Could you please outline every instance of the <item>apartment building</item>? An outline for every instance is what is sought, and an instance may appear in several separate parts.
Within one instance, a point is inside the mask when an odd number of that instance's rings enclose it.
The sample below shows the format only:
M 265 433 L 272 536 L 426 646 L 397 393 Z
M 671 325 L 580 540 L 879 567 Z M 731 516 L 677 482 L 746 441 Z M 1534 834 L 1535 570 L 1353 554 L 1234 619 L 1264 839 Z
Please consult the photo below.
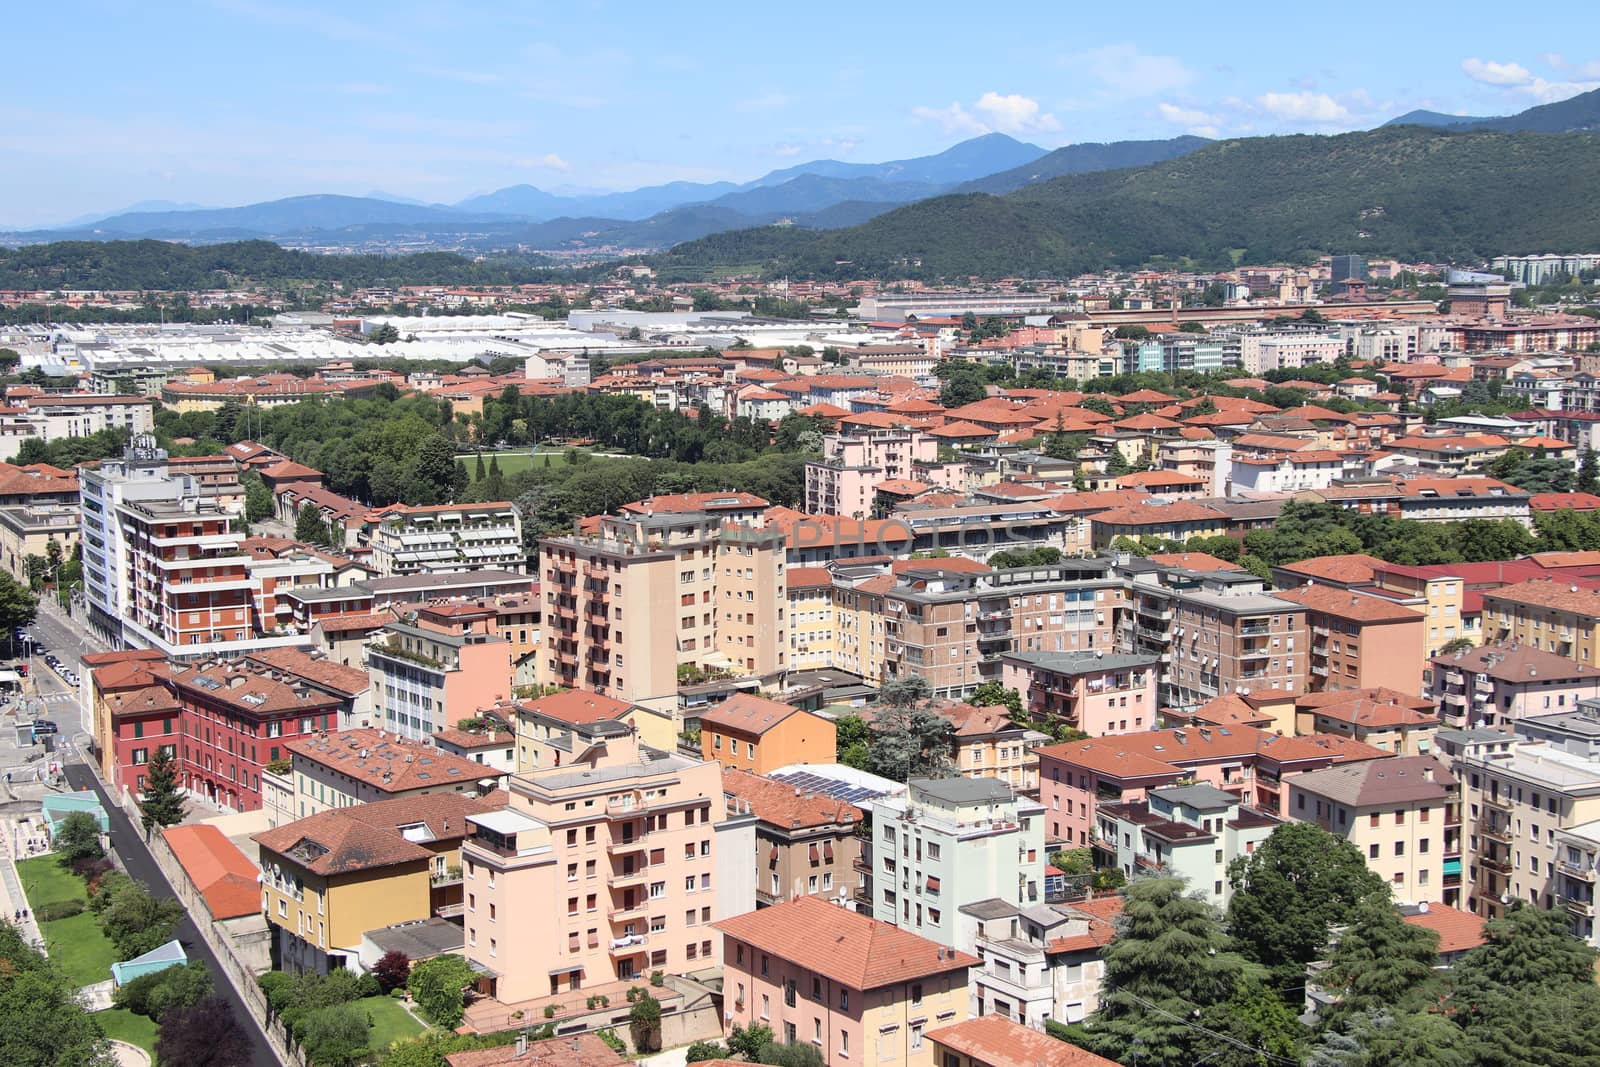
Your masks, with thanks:
M 544 649 L 536 675 L 540 684 L 584 689 L 670 713 L 676 710 L 679 666 L 720 667 L 748 677 L 773 678 L 789 669 L 788 600 L 785 581 L 786 545 L 780 530 L 722 523 L 716 515 L 700 512 L 602 518 L 593 534 L 547 538 L 541 543 L 544 607 Z M 678 606 L 670 625 L 662 625 L 659 611 L 665 603 Z
M 677 731 L 671 715 L 658 713 L 638 705 L 582 690 L 570 690 L 515 702 L 512 706 L 513 726 L 517 739 L 516 770 L 523 772 L 570 763 L 597 739 L 619 732 L 636 732 L 642 744 L 665 751 L 675 749 Z M 601 726 L 613 727 L 604 731 L 597 730 Z
M 1466 583 L 1459 568 L 1448 565 L 1416 567 L 1384 563 L 1374 569 L 1374 581 L 1377 588 L 1426 614 L 1425 652 L 1431 657 L 1447 644 L 1467 635 L 1465 621 Z
M 16 456 L 23 442 L 30 439 L 48 443 L 74 437 L 85 437 L 109 429 L 121 429 L 133 436 L 152 433 L 154 403 L 149 397 L 117 396 L 71 393 L 46 393 L 42 390 L 28 388 L 7 390 L 6 403 L 16 409 L 14 422 L 0 438 L 0 460 L 9 461 Z
M 1554 653 L 1512 642 L 1483 646 L 1445 656 L 1436 656 L 1430 661 L 1427 696 L 1437 704 L 1441 719 L 1447 726 L 1463 729 L 1483 727 L 1509 731 L 1523 718 L 1575 709 L 1581 700 L 1600 697 L 1600 669 Z
M 1583 664 L 1600 666 L 1600 632 L 1596 625 L 1600 620 L 1600 588 L 1582 588 L 1577 583 L 1549 577 L 1531 579 L 1483 592 L 1484 636 L 1486 643 L 1511 643 L 1547 651 Z
M 720 762 L 724 767 L 762 774 L 794 763 L 832 763 L 837 755 L 836 728 L 833 721 L 796 707 L 748 693 L 738 693 L 700 714 L 702 759 Z
M 395 504 L 375 510 L 366 517 L 365 542 L 371 549 L 372 562 L 380 576 L 495 569 L 521 572 L 527 555 L 523 546 L 519 511 L 510 502 L 421 506 Z
M 755 816 L 756 906 L 767 907 L 803 896 L 818 896 L 849 907 L 861 880 L 857 866 L 861 857 L 865 819 L 862 809 L 833 797 L 808 791 L 749 771 L 725 768 L 722 773 L 723 789 L 730 811 Z
M 177 758 L 179 737 L 182 729 L 180 702 L 165 682 L 165 659 L 149 649 L 132 652 L 94 654 L 84 657 L 86 672 L 84 693 L 92 700 L 95 747 L 104 780 L 137 795 L 142 793 L 146 784 L 146 767 L 159 751 Z M 116 657 L 151 657 L 155 660 Z
M 1359 762 L 1301 774 L 1288 782 L 1288 816 L 1299 821 L 1311 821 L 1352 843 L 1366 858 L 1368 868 L 1389 884 L 1397 901 L 1443 903 L 1446 890 L 1446 859 L 1460 830 L 1459 815 L 1452 802 L 1455 781 L 1445 766 L 1432 756 L 1398 756 L 1389 759 Z
M 1495 740 L 1475 740 L 1456 758 L 1455 773 L 1462 782 L 1463 816 L 1468 836 L 1469 892 L 1465 907 L 1487 918 L 1500 917 L 1512 901 L 1549 909 L 1557 905 L 1557 894 L 1568 888 L 1556 865 L 1568 855 L 1555 838 L 1559 831 L 1600 820 L 1600 762 L 1587 744 L 1567 748 L 1561 743 L 1503 735 Z M 1572 733 L 1593 734 L 1597 719 L 1570 714 L 1543 718 L 1569 721 Z M 1526 719 L 1517 725 L 1519 731 L 1540 719 Z
M 1045 837 L 1052 847 L 1089 847 L 1097 834 L 1096 810 L 1099 804 L 1143 800 L 1151 789 L 1177 785 L 1182 781 L 1208 784 L 1238 795 L 1243 805 L 1281 816 L 1285 782 L 1295 775 L 1341 763 L 1386 758 L 1389 753 L 1339 736 L 1286 737 L 1248 726 L 1199 727 L 1135 733 L 1059 744 L 1040 748 L 1040 800 L 1045 808 Z
M 1565 909 L 1570 916 L 1573 934 L 1592 946 L 1600 947 L 1600 931 L 1596 927 L 1596 884 L 1600 879 L 1600 819 L 1557 830 L 1556 835 L 1556 868 L 1558 876 L 1554 895 L 1557 905 Z
M 905 794 L 872 801 L 873 917 L 952 947 L 959 946 L 958 906 L 972 900 L 999 899 L 1022 909 L 1043 901 L 1043 808 L 998 780 L 987 778 L 912 779 Z
M 1001 684 L 1018 692 L 1031 721 L 1078 729 L 1095 736 L 1148 730 L 1156 726 L 1159 658 L 1106 652 L 1071 652 L 1015 652 L 1002 655 Z
M 834 665 L 836 650 L 836 628 L 834 620 L 834 581 L 832 573 L 826 567 L 790 567 L 786 584 L 789 614 L 789 660 L 791 669 L 797 671 L 826 668 Z
M 1276 595 L 1280 598 L 1303 607 L 1310 636 L 1308 682 L 1313 692 L 1386 687 L 1406 694 L 1421 693 L 1426 644 L 1426 616 L 1421 612 L 1378 596 L 1308 584 Z
M 272 933 L 272 969 L 326 973 L 339 968 L 357 969 L 363 933 L 390 925 L 431 919 L 442 911 L 459 912 L 461 896 L 461 844 L 469 830 L 468 816 L 488 812 L 490 805 L 471 795 L 444 794 L 405 798 L 328 811 L 252 835 L 260 854 L 262 912 Z
M 1397 755 L 1427 755 L 1433 751 L 1433 739 L 1441 723 L 1433 702 L 1425 697 L 1413 697 L 1390 689 L 1376 688 L 1303 694 L 1295 698 L 1295 733 L 1302 735 L 1317 734 L 1345 737 Z
M 448 793 L 485 795 L 501 785 L 506 775 L 480 763 L 441 750 L 428 743 L 406 740 L 382 730 L 357 728 L 325 732 L 291 740 L 283 746 L 289 754 L 296 818 L 305 818 L 328 810 L 405 798 Z
M 469 817 L 471 833 L 464 846 L 466 957 L 487 976 L 490 995 L 506 1005 L 604 983 L 635 979 L 655 970 L 679 973 L 717 966 L 721 943 L 711 923 L 755 908 L 754 815 L 729 815 L 718 764 L 643 750 L 632 733 L 610 736 L 573 763 L 512 776 L 508 783 L 509 803 L 503 810 Z
M 962 776 L 972 778 L 993 778 L 1006 784 L 1016 791 L 1032 793 L 1038 787 L 1038 766 L 1034 751 L 1050 740 L 1049 736 L 1030 727 L 1018 726 L 1005 707 L 978 708 L 964 702 L 939 706 L 935 709 L 954 725 L 954 769 Z
M 1242 805 L 1239 795 L 1204 783 L 1151 789 L 1143 800 L 1100 805 L 1097 810 L 1097 849 L 1108 866 L 1116 866 L 1127 878 L 1154 871 L 1167 871 L 1184 879 L 1189 891 L 1224 909 L 1232 895 L 1227 866 L 1236 858 L 1250 854 L 1282 823 L 1277 817 Z
M 1051 1020 L 1061 1023 L 1081 1022 L 1098 1008 L 1104 973 L 1104 949 L 1112 942 L 1124 899 L 1118 894 L 1071 902 L 1034 905 L 1023 910 L 999 900 L 977 901 L 960 907 L 964 946 L 969 944 L 982 963 L 970 976 L 973 1017 L 1004 1017 L 1040 1030 Z
M 935 438 L 919 430 L 860 426 L 824 438 L 822 459 L 806 463 L 805 471 L 805 511 L 810 514 L 844 516 L 863 520 L 872 515 L 876 485 L 892 480 L 918 480 L 918 464 L 935 464 L 938 460 L 938 444 Z
M 767 909 L 715 922 L 722 936 L 724 1002 L 732 1025 L 768 1025 L 778 1041 L 811 1043 L 830 1065 L 860 1060 L 890 1067 L 939 1067 L 928 1032 L 968 1017 L 968 975 L 977 958 L 919 935 L 807 896 Z
M 1122 614 L 1117 635 L 1117 651 L 1156 658 L 1162 663 L 1160 705 L 1181 711 L 1200 706 L 1221 695 L 1264 689 L 1304 690 L 1308 671 L 1309 637 L 1304 606 L 1267 593 L 1263 581 L 1245 572 L 1200 573 L 1162 568 L 1142 561 L 1118 567 L 1130 575 L 1127 611 Z
M 437 731 L 511 696 L 510 645 L 495 632 L 495 611 L 471 603 L 431 604 L 392 620 L 371 634 L 365 653 L 374 713 L 380 727 L 401 737 L 424 741 Z

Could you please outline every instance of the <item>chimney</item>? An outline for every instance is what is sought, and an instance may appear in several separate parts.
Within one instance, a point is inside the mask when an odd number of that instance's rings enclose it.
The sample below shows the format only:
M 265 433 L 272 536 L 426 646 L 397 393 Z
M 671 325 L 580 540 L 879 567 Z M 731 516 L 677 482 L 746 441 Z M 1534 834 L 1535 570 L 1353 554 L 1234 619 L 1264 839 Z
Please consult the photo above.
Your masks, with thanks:
M 519 1057 L 526 1055 L 528 1051 L 529 1042 L 528 1033 L 524 1031 L 518 1034 L 515 1045 L 515 1054 Z

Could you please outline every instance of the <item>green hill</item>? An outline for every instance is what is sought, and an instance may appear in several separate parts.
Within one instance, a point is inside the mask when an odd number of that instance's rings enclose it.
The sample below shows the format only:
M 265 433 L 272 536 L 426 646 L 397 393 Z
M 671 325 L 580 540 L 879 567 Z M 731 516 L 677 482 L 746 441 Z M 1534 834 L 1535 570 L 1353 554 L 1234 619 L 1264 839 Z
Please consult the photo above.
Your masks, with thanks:
M 1174 262 L 1213 268 L 1231 265 L 1236 254 L 1250 261 L 1304 260 L 1324 252 L 1353 252 L 1421 260 L 1474 260 L 1503 252 L 1576 250 L 1600 244 L 1600 162 L 1600 136 L 1439 130 L 1403 126 L 1342 135 L 1248 138 L 1218 142 L 1180 158 L 1131 170 L 1065 176 L 1003 196 L 971 195 L 936 198 L 903 207 L 849 229 L 821 232 L 774 227 L 720 234 L 678 246 L 652 260 L 669 278 L 696 278 L 738 267 L 801 276 L 906 275 L 928 277 L 1070 274 L 1105 267 Z

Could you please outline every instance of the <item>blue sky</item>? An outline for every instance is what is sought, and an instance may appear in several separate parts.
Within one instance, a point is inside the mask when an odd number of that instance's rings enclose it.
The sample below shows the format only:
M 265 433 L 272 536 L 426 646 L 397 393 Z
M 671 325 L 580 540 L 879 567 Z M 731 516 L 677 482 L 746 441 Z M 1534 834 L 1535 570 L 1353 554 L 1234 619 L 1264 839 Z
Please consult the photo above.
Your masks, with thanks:
M 1433 5 L 1345 3 L 1330 17 L 1274 17 L 1220 4 L 909 3 L 606 3 L 217 0 L 142 3 L 81 0 L 21 6 L 7 15 L 9 47 L 0 74 L 0 223 L 38 226 L 151 198 L 225 206 L 310 192 L 389 193 L 444 203 L 522 181 L 545 188 L 618 189 L 670 180 L 746 179 L 814 157 L 873 161 L 924 154 L 993 129 L 1044 145 L 1196 133 L 1213 136 L 1362 129 L 1413 108 L 1497 115 L 1600 86 L 1600 44 L 1571 7 L 1506 8 L 1467 0 L 1446 11 Z

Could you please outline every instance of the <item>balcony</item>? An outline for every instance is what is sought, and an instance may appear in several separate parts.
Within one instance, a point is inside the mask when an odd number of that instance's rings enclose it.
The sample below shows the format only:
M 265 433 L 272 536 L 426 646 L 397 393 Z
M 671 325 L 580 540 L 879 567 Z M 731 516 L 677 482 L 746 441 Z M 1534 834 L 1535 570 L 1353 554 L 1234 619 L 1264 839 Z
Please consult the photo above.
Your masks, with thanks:
M 608 943 L 608 954 L 614 958 L 622 958 L 638 954 L 645 951 L 649 941 L 648 935 L 635 934 L 613 940 Z
M 646 915 L 650 909 L 648 900 L 642 897 L 637 899 L 631 904 L 626 903 L 608 909 L 608 919 L 614 923 L 624 921 L 634 921 Z
M 463 879 L 462 869 L 458 866 L 448 868 L 444 871 L 435 871 L 430 876 L 430 886 L 435 887 L 442 887 L 461 883 Z
M 616 856 L 644 850 L 647 835 L 642 834 L 628 839 L 613 839 L 607 843 L 606 850 L 608 854 Z
M 1581 917 L 1593 918 L 1595 914 L 1595 904 L 1593 900 L 1585 900 L 1568 898 L 1563 901 L 1563 905 L 1570 914 Z
M 649 867 L 639 866 L 630 871 L 612 872 L 608 880 L 608 886 L 612 889 L 621 889 L 645 884 L 649 877 Z
M 1238 627 L 1236 631 L 1237 635 L 1243 637 L 1261 636 L 1269 634 L 1270 630 L 1270 623 L 1247 623 Z
M 1570 863 L 1566 861 L 1558 861 L 1557 866 L 1560 873 L 1576 880 L 1592 883 L 1596 881 L 1597 873 L 1594 867 Z
M 1505 813 L 1509 815 L 1512 809 L 1510 798 L 1503 798 L 1497 794 L 1485 794 L 1480 797 L 1480 802 L 1485 808 Z
M 1479 858 L 1479 864 L 1488 870 L 1504 875 L 1510 875 L 1514 869 L 1508 859 L 1494 858 L 1484 856 Z
M 1494 841 L 1509 843 L 1512 839 L 1512 831 L 1509 825 L 1505 821 L 1486 818 L 1480 818 L 1477 823 L 1477 829 L 1479 834 Z

